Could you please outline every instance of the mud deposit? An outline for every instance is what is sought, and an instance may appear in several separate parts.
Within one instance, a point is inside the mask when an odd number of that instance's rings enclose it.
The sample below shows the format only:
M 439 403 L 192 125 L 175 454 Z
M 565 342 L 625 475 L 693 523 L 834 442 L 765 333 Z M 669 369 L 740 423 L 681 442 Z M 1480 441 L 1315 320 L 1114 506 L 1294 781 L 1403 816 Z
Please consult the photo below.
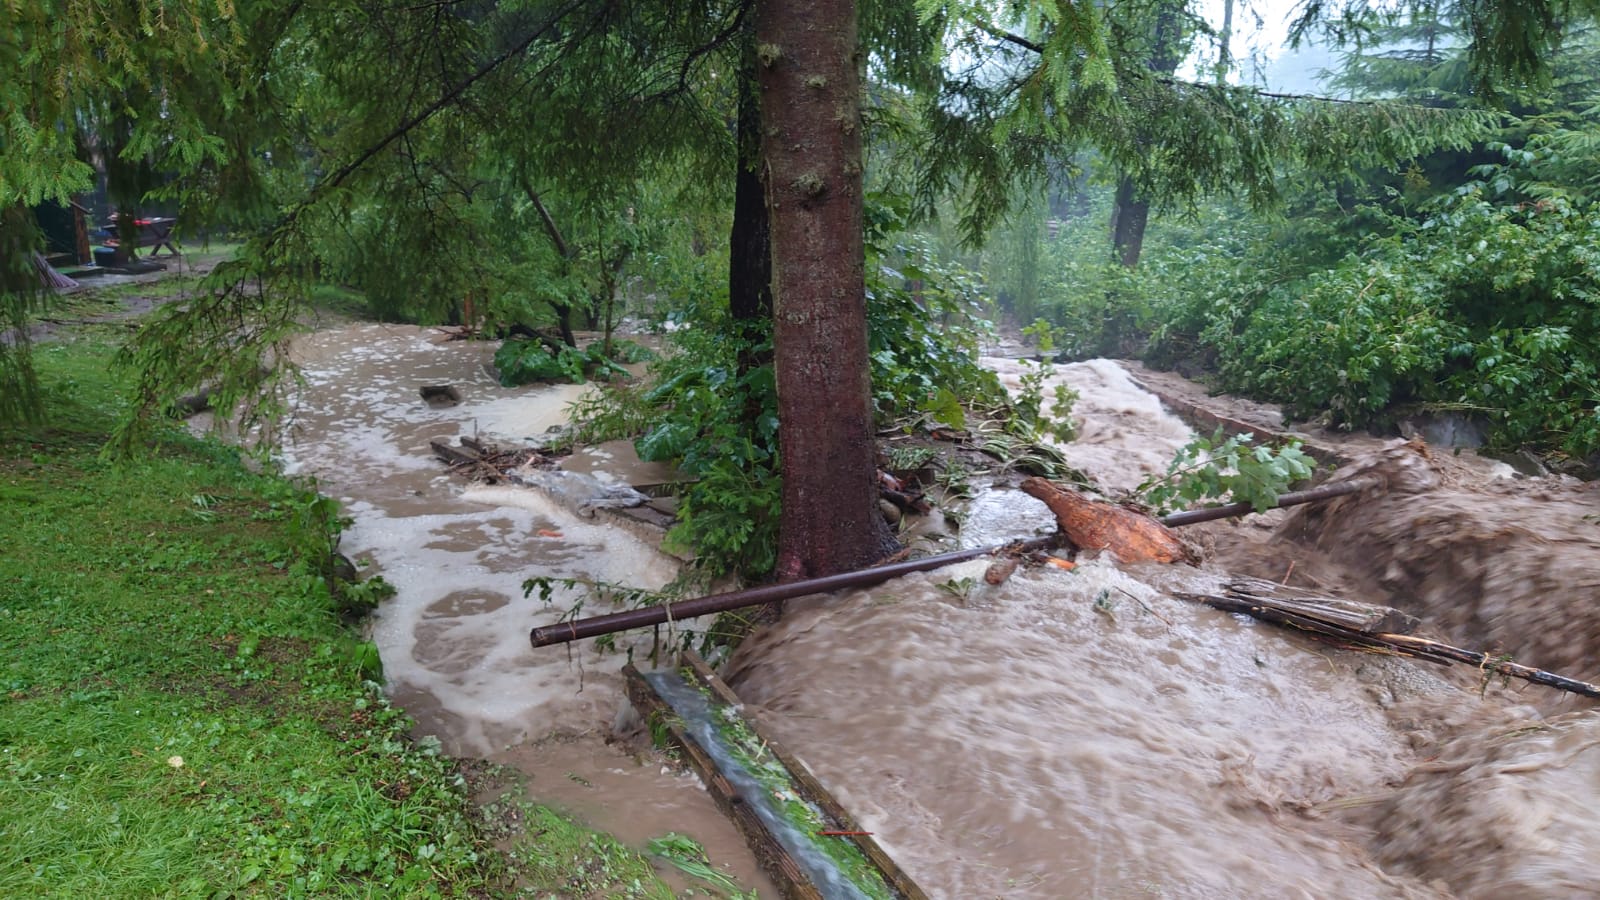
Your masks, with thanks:
M 1598 486 L 1560 478 L 1481 480 L 1464 471 L 1453 459 L 1410 444 L 1396 444 L 1340 470 L 1341 479 L 1372 472 L 1384 477 L 1384 487 L 1293 512 L 1278 532 L 1283 539 L 1307 545 L 1387 592 L 1387 603 L 1410 612 L 1459 643 L 1512 655 L 1519 662 L 1588 681 L 1600 681 L 1600 526 L 1591 517 L 1600 511 Z M 1576 703 L 1565 695 L 1531 690 L 1545 708 Z

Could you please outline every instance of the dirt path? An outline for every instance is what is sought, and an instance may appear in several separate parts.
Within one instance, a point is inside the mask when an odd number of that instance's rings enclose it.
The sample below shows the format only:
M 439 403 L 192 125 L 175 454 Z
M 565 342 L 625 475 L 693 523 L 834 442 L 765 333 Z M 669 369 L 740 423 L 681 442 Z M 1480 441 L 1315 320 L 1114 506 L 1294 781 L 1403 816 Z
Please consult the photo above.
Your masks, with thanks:
M 161 306 L 186 299 L 191 295 L 185 290 L 167 290 L 155 286 L 176 278 L 197 279 L 209 273 L 232 251 L 198 251 L 175 258 L 165 258 L 157 262 L 158 270 L 134 274 L 112 273 L 76 276 L 80 287 L 56 292 L 45 303 L 42 314 L 27 327 L 27 339 L 31 344 L 53 340 L 60 329 L 75 326 L 129 322 L 142 316 Z M 15 344 L 18 336 L 15 328 L 0 332 L 0 343 Z M 138 290 L 136 286 L 147 286 L 146 290 Z

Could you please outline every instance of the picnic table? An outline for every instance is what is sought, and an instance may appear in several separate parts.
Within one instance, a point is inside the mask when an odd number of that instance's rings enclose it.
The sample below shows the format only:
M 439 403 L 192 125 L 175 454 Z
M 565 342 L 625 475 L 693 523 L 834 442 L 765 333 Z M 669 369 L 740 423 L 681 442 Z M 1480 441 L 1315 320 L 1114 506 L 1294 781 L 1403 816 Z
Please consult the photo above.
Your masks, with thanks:
M 153 248 L 149 255 L 153 258 L 159 255 L 163 246 L 174 256 L 180 255 L 172 235 L 177 222 L 177 218 L 162 218 L 136 219 L 135 223 L 139 228 L 137 248 Z M 130 256 L 137 255 L 133 251 Z

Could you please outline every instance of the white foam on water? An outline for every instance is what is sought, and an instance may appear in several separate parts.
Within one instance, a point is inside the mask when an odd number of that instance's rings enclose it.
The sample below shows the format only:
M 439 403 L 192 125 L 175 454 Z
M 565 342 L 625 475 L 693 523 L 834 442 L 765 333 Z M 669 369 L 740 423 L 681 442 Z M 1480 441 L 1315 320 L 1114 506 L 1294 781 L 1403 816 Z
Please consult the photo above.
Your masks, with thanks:
M 592 386 L 585 384 L 552 384 L 538 386 L 523 395 L 501 398 L 476 406 L 473 411 L 475 419 L 486 434 L 516 441 L 530 441 L 539 439 L 552 429 L 565 425 L 568 420 L 567 407 L 591 392 Z
M 566 406 L 589 388 L 577 384 L 505 389 L 485 368 L 492 344 L 437 341 L 432 332 L 401 326 L 364 325 L 308 336 L 295 347 L 306 377 L 283 458 L 287 471 L 316 477 L 322 490 L 342 499 L 354 522 L 342 539 L 341 552 L 372 564 L 398 591 L 372 618 L 372 638 L 379 648 L 389 690 L 418 720 L 421 731 L 437 733 L 450 751 L 484 754 L 561 727 L 583 730 L 609 722 L 621 700 L 618 656 L 601 656 L 590 645 L 534 651 L 527 638 L 531 627 L 555 622 L 581 596 L 574 590 L 558 589 L 549 606 L 523 595 L 523 581 L 538 576 L 595 580 L 653 589 L 674 578 L 677 564 L 629 532 L 580 516 L 537 492 L 513 487 L 469 487 L 447 472 L 428 447 L 429 440 L 483 434 L 513 438 L 564 422 Z M 417 394 L 421 385 L 456 385 L 464 400 L 455 407 L 431 408 Z
M 1090 474 L 1099 483 L 1112 491 L 1130 491 L 1149 476 L 1163 474 L 1178 450 L 1195 438 L 1194 432 L 1179 418 L 1165 409 L 1157 398 L 1134 383 L 1125 369 L 1112 360 L 1099 359 L 1060 365 L 988 356 L 979 362 L 997 373 L 1005 387 L 1014 394 L 1020 391 L 1022 376 L 1042 365 L 1050 372 L 1043 383 L 1046 413 L 1051 412 L 1055 385 L 1066 385 L 1078 393 L 1071 417 L 1078 425 L 1078 437 L 1069 443 L 1053 443 L 1069 464 Z

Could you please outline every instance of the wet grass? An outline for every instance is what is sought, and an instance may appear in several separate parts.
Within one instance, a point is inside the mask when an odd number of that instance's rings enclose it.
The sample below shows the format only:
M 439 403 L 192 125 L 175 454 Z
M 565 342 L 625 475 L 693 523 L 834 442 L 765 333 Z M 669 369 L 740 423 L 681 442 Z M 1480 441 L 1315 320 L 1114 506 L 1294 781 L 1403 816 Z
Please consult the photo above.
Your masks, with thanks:
M 123 328 L 99 326 L 74 329 L 35 349 L 50 412 L 46 424 L 0 433 L 0 792 L 0 897 L 235 896 L 427 897 L 434 896 L 668 896 L 639 855 L 541 809 L 499 850 L 459 763 L 405 737 L 408 722 L 371 680 L 371 647 L 340 623 L 320 569 L 329 541 L 325 500 L 276 476 L 252 472 L 233 449 L 171 429 L 149 453 L 134 461 L 109 463 L 98 454 L 120 407 L 119 388 L 107 366 Z M 580 884 L 582 893 L 541 886 Z

